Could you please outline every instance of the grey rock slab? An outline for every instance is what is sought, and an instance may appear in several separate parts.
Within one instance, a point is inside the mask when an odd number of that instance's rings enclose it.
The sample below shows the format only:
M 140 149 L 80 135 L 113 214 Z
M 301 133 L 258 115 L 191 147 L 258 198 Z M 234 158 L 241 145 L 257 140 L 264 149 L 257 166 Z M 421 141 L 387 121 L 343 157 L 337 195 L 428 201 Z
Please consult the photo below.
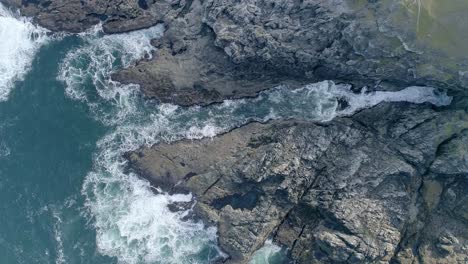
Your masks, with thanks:
M 218 225 L 220 246 L 230 255 L 230 263 L 245 263 L 267 238 L 273 237 L 275 241 L 289 248 L 291 257 L 299 263 L 384 263 L 425 258 L 432 261 L 446 258 L 440 251 L 449 252 L 452 259 L 461 262 L 466 236 L 466 209 L 463 204 L 467 194 L 461 190 L 465 184 L 464 158 L 467 114 L 461 110 L 434 111 L 429 105 L 383 104 L 373 109 L 365 110 L 351 118 L 340 118 L 321 124 L 304 121 L 273 121 L 266 124 L 252 123 L 213 138 L 159 144 L 130 154 L 132 168 L 145 172 L 144 177 L 169 189 L 192 191 L 197 198 L 196 211 L 206 221 Z M 448 239 L 452 242 L 453 246 L 438 245 Z M 415 245 L 427 245 L 410 254 Z M 443 220 L 455 224 L 441 227 Z M 463 155 L 455 154 L 451 149 L 458 149 Z M 444 210 L 453 210 L 451 214 L 444 216 Z M 432 226 L 438 232 L 429 232 Z M 455 237 L 445 239 L 448 233 Z

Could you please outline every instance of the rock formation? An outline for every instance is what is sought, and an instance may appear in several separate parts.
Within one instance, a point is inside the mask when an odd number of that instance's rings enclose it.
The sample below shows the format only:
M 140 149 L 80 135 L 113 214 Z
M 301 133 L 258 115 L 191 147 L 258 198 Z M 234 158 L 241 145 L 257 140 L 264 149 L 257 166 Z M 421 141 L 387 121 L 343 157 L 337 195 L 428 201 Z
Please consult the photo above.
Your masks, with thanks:
M 220 246 L 230 255 L 229 263 L 244 263 L 269 237 L 288 248 L 292 259 L 300 263 L 468 263 L 468 210 L 467 206 L 468 170 L 468 122 L 466 94 L 468 83 L 468 37 L 465 0 L 436 1 L 388 0 L 371 1 L 353 0 L 109 0 L 0 0 L 34 19 L 41 25 L 55 31 L 81 32 L 101 22 L 106 33 L 119 33 L 164 23 L 167 28 L 163 38 L 152 41 L 158 49 L 156 56 L 116 73 L 112 78 L 124 83 L 138 83 L 146 97 L 181 105 L 206 105 L 227 99 L 254 96 L 260 91 L 282 84 L 293 87 L 325 79 L 348 82 L 360 87 L 366 85 L 371 89 L 397 89 L 411 85 L 425 85 L 448 89 L 457 98 L 450 109 L 433 109 L 430 105 L 384 104 L 361 112 L 350 118 L 339 118 L 327 123 L 315 123 L 303 120 L 270 122 L 266 124 L 252 123 L 215 138 L 158 145 L 128 154 L 131 167 L 155 184 L 172 191 L 189 190 L 197 197 L 196 212 L 204 219 L 218 226 Z
M 245 1 L 223 0 L 114 0 L 110 1 L 48 0 L 23 1 L 17 0 L 0 0 L 8 5 L 18 7 L 24 15 L 34 16 L 38 23 L 50 29 L 77 32 L 82 31 L 102 21 L 104 30 L 110 34 L 148 27 L 158 23 L 166 24 L 166 32 L 163 38 L 154 42 L 160 50 L 154 60 L 145 61 L 114 76 L 118 81 L 139 83 L 148 97 L 182 105 L 209 104 L 227 98 L 237 98 L 254 95 L 259 91 L 281 84 L 297 85 L 327 79 L 350 82 L 360 87 L 367 85 L 375 89 L 394 89 L 409 85 L 426 85 L 452 89 L 456 92 L 465 91 L 468 84 L 468 75 L 464 69 L 468 66 L 468 55 L 464 48 L 468 42 L 468 34 L 462 25 L 467 22 L 463 12 L 468 6 L 463 0 L 451 0 L 447 2 L 402 0 L 398 1 L 322 0 L 299 1 L 295 0 L 251 0 Z
M 236 98 L 255 94 L 259 91 L 280 84 L 295 85 L 327 79 L 349 82 L 359 87 L 366 85 L 374 89 L 391 89 L 411 85 L 428 85 L 460 91 L 466 91 L 467 79 L 465 72 L 460 70 L 467 66 L 468 56 L 459 46 L 468 44 L 466 31 L 455 27 L 460 21 L 465 21 L 463 13 L 451 12 L 454 21 L 446 22 L 447 26 L 454 26 L 451 35 L 440 36 L 442 30 L 430 29 L 431 23 L 440 24 L 444 17 L 415 14 L 416 4 L 411 5 L 405 1 L 363 1 L 345 0 L 323 1 L 314 0 L 304 1 L 251 0 L 247 1 L 220 0 L 200 1 L 184 1 L 183 7 L 166 14 L 162 20 L 167 26 L 166 35 L 154 43 L 161 49 L 154 60 L 146 61 L 115 76 L 118 81 L 139 83 L 147 96 L 163 101 L 185 105 L 217 102 L 225 98 Z M 427 24 L 426 33 L 434 38 L 425 38 L 419 24 L 423 22 Z
M 2 2 L 10 6 L 18 8 L 23 15 L 34 17 L 35 20 L 42 26 L 54 31 L 81 32 L 103 21 L 103 27 L 106 32 L 111 33 L 116 33 L 130 31 L 152 26 L 160 22 L 154 12 L 150 12 L 146 0 L 109 0 L 105 1 L 93 0 L 2 0 Z
M 132 167 L 155 184 L 174 191 L 189 190 L 197 196 L 196 211 L 206 220 L 218 224 L 220 245 L 231 257 L 228 263 L 244 263 L 269 237 L 290 249 L 291 258 L 299 263 L 431 263 L 466 263 L 468 254 L 467 203 L 468 172 L 467 168 L 468 116 L 465 110 L 449 110 L 437 112 L 428 107 L 403 104 L 393 105 L 385 104 L 362 112 L 351 118 L 339 118 L 324 124 L 302 121 L 277 121 L 264 124 L 252 123 L 215 138 L 192 141 L 184 140 L 171 144 L 160 144 L 128 155 Z

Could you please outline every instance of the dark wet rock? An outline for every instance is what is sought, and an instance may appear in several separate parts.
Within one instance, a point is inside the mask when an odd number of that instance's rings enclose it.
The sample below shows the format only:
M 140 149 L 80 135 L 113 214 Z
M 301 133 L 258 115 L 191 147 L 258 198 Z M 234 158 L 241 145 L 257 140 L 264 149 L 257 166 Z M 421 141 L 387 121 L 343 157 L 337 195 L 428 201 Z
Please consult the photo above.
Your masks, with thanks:
M 344 0 L 309 0 L 305 1 L 287 0 L 251 0 L 245 1 L 223 0 L 113 0 L 109 1 L 89 0 L 40 0 L 34 1 L 0 0 L 4 3 L 19 8 L 25 15 L 32 16 L 42 25 L 53 30 L 82 31 L 102 20 L 104 30 L 109 33 L 123 32 L 147 27 L 163 22 L 167 28 L 164 37 L 153 43 L 161 49 L 152 61 L 144 61 L 114 76 L 118 81 L 138 83 L 148 97 L 182 105 L 201 104 L 205 105 L 225 99 L 256 95 L 259 91 L 283 84 L 293 86 L 328 79 L 349 82 L 359 87 L 366 85 L 373 89 L 397 89 L 410 85 L 425 85 L 448 89 L 466 94 L 468 83 L 468 55 L 465 48 L 468 43 L 468 34 L 463 25 L 468 23 L 467 18 L 463 12 L 468 6 L 467 1 L 453 0 L 441 2 L 433 1 L 382 0 L 378 1 Z
M 42 26 L 54 31 L 81 32 L 86 30 L 102 21 L 104 30 L 106 33 L 116 33 L 125 32 L 152 26 L 158 23 L 158 17 L 148 9 L 152 7 L 153 1 L 145 1 L 146 5 L 142 6 L 141 1 L 135 0 L 108 0 L 104 1 L 96 0 L 25 0 L 1 0 L 0 2 L 19 9 L 23 15 L 34 17 L 35 21 Z
M 196 210 L 204 219 L 218 225 L 220 245 L 230 255 L 232 263 L 243 263 L 270 237 L 289 248 L 291 257 L 300 263 L 467 263 L 467 140 L 468 116 L 465 110 L 436 111 L 429 106 L 393 105 L 384 104 L 372 109 L 360 112 L 352 118 L 340 118 L 325 124 L 297 121 L 277 121 L 266 124 L 253 123 L 212 139 L 161 144 L 128 154 L 131 166 L 156 185 L 170 191 L 190 191 L 197 196 Z M 106 33 L 125 32 L 164 23 L 167 28 L 162 39 L 152 41 L 158 50 L 153 59 L 140 62 L 115 74 L 112 78 L 124 83 L 138 83 L 147 97 L 181 105 L 206 105 L 226 99 L 254 96 L 260 91 L 282 84 L 294 87 L 325 79 L 349 82 L 358 87 L 366 85 L 373 89 L 395 89 L 414 84 L 446 88 L 456 95 L 455 107 L 465 108 L 468 79 L 466 0 L 437 1 L 285 0 L 204 0 L 83 0 L 0 0 L 34 18 L 41 25 L 55 31 L 81 32 L 101 22 Z M 180 210 L 192 204 L 172 205 L 172 210 Z
M 169 187 L 174 186 L 193 192 L 197 199 L 196 212 L 206 220 L 218 225 L 220 246 L 230 255 L 230 263 L 244 263 L 270 237 L 289 248 L 291 257 L 299 263 L 434 263 L 466 263 L 467 221 L 466 193 L 468 174 L 466 170 L 468 116 L 465 110 L 435 111 L 429 107 L 404 104 L 391 105 L 383 104 L 373 109 L 364 111 L 352 118 L 339 118 L 328 123 L 320 124 L 302 121 L 276 121 L 265 124 L 252 123 L 214 138 L 191 141 L 187 140 L 145 148 L 129 155 L 133 168 L 146 172 L 145 177 Z
M 295 80 L 273 71 L 268 70 L 266 65 L 260 63 L 244 64 L 240 65 L 233 63 L 231 58 L 221 48 L 214 45 L 216 37 L 211 27 L 203 22 L 203 16 L 206 6 L 198 1 L 187 1 L 180 12 L 176 10 L 167 14 L 162 21 L 168 26 L 163 38 L 152 43 L 160 49 L 154 59 L 149 61 L 143 61 L 134 67 L 121 71 L 114 75 L 113 79 L 125 83 L 135 83 L 140 84 L 142 91 L 147 97 L 184 106 L 196 104 L 205 105 L 221 101 L 227 98 L 231 99 L 255 96 L 261 91 L 275 86 L 281 83 L 296 87 L 306 83 L 301 79 Z
M 466 32 L 457 26 L 455 16 L 459 21 L 466 21 L 465 15 L 451 10 L 468 4 L 460 3 L 446 3 L 436 11 L 423 2 L 419 16 L 414 12 L 418 5 L 409 1 L 369 1 L 347 0 L 321 1 L 293 1 L 253 0 L 247 1 L 219 0 L 181 2 L 171 11 L 161 17 L 167 28 L 165 36 L 155 43 L 161 50 L 154 60 L 144 62 L 115 76 L 119 81 L 139 83 L 148 97 L 184 105 L 213 103 L 224 99 L 255 95 L 258 91 L 286 83 L 293 87 L 305 83 L 328 79 L 350 82 L 359 87 L 366 85 L 374 89 L 395 89 L 414 84 L 435 86 L 465 93 L 468 83 L 467 74 L 461 70 L 468 65 L 468 56 L 459 45 L 466 46 L 468 39 Z M 443 31 L 437 25 L 451 26 L 451 35 L 442 37 Z

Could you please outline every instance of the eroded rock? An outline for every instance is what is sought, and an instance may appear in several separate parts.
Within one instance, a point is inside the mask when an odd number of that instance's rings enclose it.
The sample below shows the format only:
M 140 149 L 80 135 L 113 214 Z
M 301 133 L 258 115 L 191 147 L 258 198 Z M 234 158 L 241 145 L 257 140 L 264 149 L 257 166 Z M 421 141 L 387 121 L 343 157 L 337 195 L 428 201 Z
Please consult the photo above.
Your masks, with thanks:
M 465 244 L 467 235 L 465 199 L 467 194 L 461 190 L 466 187 L 467 172 L 463 171 L 465 161 L 463 156 L 447 150 L 455 147 L 465 153 L 467 114 L 464 110 L 449 110 L 437 112 L 426 106 L 414 106 L 405 104 L 393 105 L 383 104 L 371 110 L 366 110 L 352 118 L 342 118 L 323 124 L 299 121 L 277 121 L 266 124 L 252 123 L 215 138 L 192 141 L 185 140 L 170 144 L 161 144 L 132 153 L 129 158 L 133 167 L 155 183 L 163 183 L 164 187 L 188 190 L 197 196 L 196 212 L 205 219 L 218 225 L 220 246 L 230 255 L 232 263 L 245 263 L 256 250 L 271 236 L 279 243 L 288 247 L 292 258 L 299 263 L 381 263 L 413 261 L 462 263 L 466 257 Z M 454 172 L 450 165 L 459 168 Z M 444 220 L 451 224 L 442 226 Z M 443 163 L 450 158 L 451 163 Z
M 19 9 L 23 15 L 34 17 L 35 21 L 42 26 L 54 31 L 64 31 L 76 33 L 84 31 L 97 24 L 103 21 L 103 28 L 106 33 L 117 33 L 130 31 L 149 27 L 158 23 L 158 16 L 149 9 L 153 7 L 153 0 L 109 0 L 105 1 L 95 0 L 29 0 L 24 1 L 20 0 L 1 0 L 1 2 Z
M 156 44 L 161 50 L 154 60 L 144 62 L 115 76 L 119 81 L 139 83 L 148 97 L 184 105 L 213 103 L 224 99 L 255 95 L 259 91 L 283 84 L 294 86 L 327 79 L 349 82 L 359 87 L 366 85 L 373 89 L 396 89 L 413 84 L 434 86 L 464 93 L 468 84 L 467 74 L 460 70 L 468 65 L 468 53 L 454 52 L 450 45 L 465 46 L 467 42 L 464 31 L 455 26 L 450 29 L 460 36 L 443 40 L 440 35 L 442 31 L 435 26 L 465 20 L 465 16 L 455 12 L 453 18 L 449 15 L 451 8 L 467 5 L 454 0 L 444 4 L 444 12 L 435 12 L 432 4 L 423 3 L 423 15 L 415 13 L 418 1 L 369 1 L 347 0 L 321 1 L 317 0 L 297 1 L 250 0 L 246 1 L 218 0 L 184 2 L 182 12 L 168 12 L 162 19 L 167 27 L 166 35 Z M 445 43 L 443 50 L 437 43 Z
M 154 43 L 160 48 L 158 56 L 116 74 L 113 78 L 126 83 L 131 82 L 139 84 L 146 95 L 164 102 L 171 102 L 182 105 L 200 104 L 205 105 L 225 99 L 256 95 L 259 91 L 283 84 L 294 86 L 326 79 L 349 82 L 359 87 L 366 85 L 373 89 L 398 89 L 404 86 L 415 85 L 434 86 L 465 94 L 468 83 L 468 55 L 463 49 L 468 43 L 468 36 L 462 25 L 468 23 L 462 11 L 468 7 L 464 0 L 449 0 L 441 4 L 436 1 L 383 0 L 379 1 L 339 0 L 328 1 L 316 0 L 299 1 L 253 0 L 244 1 L 224 0 L 191 1 L 175 0 L 114 0 L 110 1 L 50 0 L 29 1 L 0 0 L 21 10 L 23 14 L 34 17 L 42 25 L 50 29 L 77 32 L 82 31 L 102 20 L 104 30 L 109 33 L 123 32 L 148 27 L 157 23 L 164 23 L 167 29 L 163 38 Z

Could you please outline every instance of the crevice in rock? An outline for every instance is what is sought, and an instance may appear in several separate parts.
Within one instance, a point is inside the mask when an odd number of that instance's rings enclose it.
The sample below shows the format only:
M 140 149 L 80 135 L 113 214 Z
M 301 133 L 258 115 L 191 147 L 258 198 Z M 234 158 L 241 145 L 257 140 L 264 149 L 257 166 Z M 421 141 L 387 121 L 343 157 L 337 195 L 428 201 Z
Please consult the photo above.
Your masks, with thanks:
M 303 225 L 300 232 L 299 233 L 295 240 L 294 240 L 290 249 L 291 253 L 293 251 L 298 241 L 301 237 L 304 232 L 304 231 L 307 226 L 308 225 Z
M 147 10 L 149 7 L 147 1 L 148 0 L 138 0 L 138 3 L 139 7 L 145 10 Z
M 423 191 L 425 179 L 430 175 L 430 168 L 437 158 L 437 157 L 441 155 L 441 149 L 452 141 L 458 137 L 459 133 L 455 133 L 450 136 L 438 144 L 435 151 L 434 156 L 428 163 L 424 171 L 419 178 L 419 184 L 415 192 L 417 196 L 413 205 L 418 208 L 418 214 L 414 222 L 407 222 L 402 232 L 401 238 L 396 248 L 390 261 L 392 263 L 399 263 L 397 257 L 399 253 L 409 247 L 413 248 L 414 256 L 418 259 L 419 263 L 425 263 L 420 253 L 422 230 L 424 230 L 427 223 L 431 221 L 431 210 L 427 206 L 424 200 L 424 191 Z M 416 127 L 428 122 L 428 120 L 424 121 L 411 129 L 416 129 Z M 466 129 L 459 132 L 463 133 Z M 445 192 L 445 188 L 441 191 Z
M 210 185 L 205 189 L 202 195 L 204 195 L 212 188 L 221 180 L 222 176 L 219 177 Z
M 437 118 L 436 116 L 433 116 L 427 119 L 421 120 L 423 121 L 410 128 L 406 131 L 398 136 L 398 138 L 402 138 L 406 136 L 409 133 L 417 129 L 426 124 L 431 122 Z
M 185 4 L 182 9 L 177 15 L 176 17 L 179 18 L 183 17 L 189 13 L 192 6 L 194 0 L 186 0 L 185 3 Z
M 289 217 L 291 212 L 297 207 L 295 206 L 291 208 L 290 208 L 284 216 L 280 221 L 273 229 L 270 236 L 274 239 L 276 239 L 279 228 L 282 226 Z
M 462 133 L 468 129 L 463 129 L 465 130 L 462 130 L 458 133 L 456 133 L 445 139 L 437 146 L 434 159 L 431 163 L 432 166 L 432 164 L 436 158 L 442 154 L 441 152 L 443 147 L 448 144 L 453 140 L 459 137 L 459 133 Z
M 250 210 L 254 209 L 262 193 L 261 191 L 253 187 L 252 189 L 242 194 L 237 193 L 213 200 L 210 205 L 220 211 L 224 206 L 230 205 L 234 209 L 245 209 Z

